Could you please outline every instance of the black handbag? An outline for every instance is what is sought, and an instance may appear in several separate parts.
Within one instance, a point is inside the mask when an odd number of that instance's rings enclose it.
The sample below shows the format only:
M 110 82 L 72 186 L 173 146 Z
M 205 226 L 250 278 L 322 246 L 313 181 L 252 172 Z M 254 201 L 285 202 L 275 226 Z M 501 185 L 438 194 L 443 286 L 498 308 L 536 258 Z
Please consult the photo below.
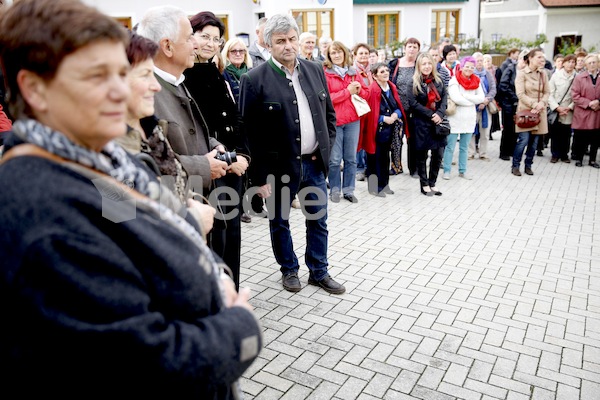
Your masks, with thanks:
M 445 137 L 449 135 L 451 131 L 449 122 L 445 116 L 440 123 L 435 125 L 435 135 L 438 137 Z
M 389 143 L 392 139 L 394 134 L 399 134 L 403 126 L 403 122 L 400 118 L 393 123 L 389 125 L 383 122 L 379 123 L 378 128 L 376 134 L 376 142 L 381 143 Z M 392 107 L 387 97 L 382 89 L 381 97 L 391 111 L 393 107 Z

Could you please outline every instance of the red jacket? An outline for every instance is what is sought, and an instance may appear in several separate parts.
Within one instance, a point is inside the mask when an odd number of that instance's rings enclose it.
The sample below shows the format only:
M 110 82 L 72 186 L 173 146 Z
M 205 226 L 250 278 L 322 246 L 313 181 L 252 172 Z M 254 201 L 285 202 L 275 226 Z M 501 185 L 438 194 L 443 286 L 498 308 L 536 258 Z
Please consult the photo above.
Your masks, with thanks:
M 351 94 L 346 87 L 353 81 L 357 81 L 361 84 L 361 88 L 359 95 L 367 100 L 369 93 L 368 89 L 364 84 L 362 78 L 358 76 L 354 67 L 350 67 L 344 78 L 341 78 L 334 70 L 324 67 L 325 76 L 336 115 L 336 127 L 360 120 L 357 114 L 351 99 Z
M 0 106 L 0 132 L 4 132 L 9 131 L 12 129 L 12 124 L 11 122 L 3 111 L 3 109 L 1 105 Z
M 374 154 L 376 149 L 376 142 L 375 138 L 379 123 L 382 90 L 378 83 L 375 81 L 369 86 L 369 96 L 367 100 L 372 111 L 365 115 L 365 121 L 361 129 L 358 146 L 359 150 L 364 149 L 367 154 Z M 388 83 L 394 98 L 402 114 L 403 128 L 405 135 L 409 137 L 408 125 L 405 111 L 400 100 L 396 86 L 391 80 Z

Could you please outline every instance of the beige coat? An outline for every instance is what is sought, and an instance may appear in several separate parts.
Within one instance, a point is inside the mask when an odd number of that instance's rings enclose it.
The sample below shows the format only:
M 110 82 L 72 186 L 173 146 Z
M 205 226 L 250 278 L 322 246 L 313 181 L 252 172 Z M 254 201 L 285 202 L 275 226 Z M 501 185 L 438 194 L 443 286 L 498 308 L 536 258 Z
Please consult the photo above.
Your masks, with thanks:
M 517 111 L 528 110 L 532 109 L 535 103 L 542 101 L 547 108 L 550 92 L 550 88 L 547 75 L 544 70 L 532 71 L 528 65 L 524 69 L 518 70 L 515 80 L 515 86 L 516 94 L 519 100 L 518 103 Z M 546 108 L 544 108 L 540 114 L 540 122 L 536 127 L 527 129 L 515 126 L 515 133 L 531 131 L 534 134 L 540 135 L 548 133 L 548 128 Z M 542 80 L 541 85 L 542 89 L 540 93 L 540 79 Z

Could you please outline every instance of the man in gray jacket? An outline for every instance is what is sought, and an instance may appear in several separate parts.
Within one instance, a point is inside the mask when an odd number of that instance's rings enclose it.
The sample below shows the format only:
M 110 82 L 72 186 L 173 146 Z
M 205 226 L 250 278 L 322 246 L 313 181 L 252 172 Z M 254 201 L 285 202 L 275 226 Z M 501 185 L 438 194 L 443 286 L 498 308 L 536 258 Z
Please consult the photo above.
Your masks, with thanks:
M 225 176 L 228 166 L 226 162 L 215 159 L 218 151 L 224 153 L 225 149 L 215 138 L 209 137 L 204 117 L 185 86 L 183 72 L 194 65 L 197 46 L 189 19 L 184 11 L 174 6 L 160 6 L 149 9 L 143 17 L 137 29 L 137 33 L 158 43 L 159 49 L 154 61 L 155 65 L 155 74 L 163 90 L 155 94 L 155 113 L 157 117 L 168 121 L 167 138 L 189 176 L 201 177 L 203 188 L 209 188 L 212 180 Z
M 253 44 L 249 46 L 248 51 L 252 61 L 252 66 L 256 67 L 265 62 L 270 58 L 270 54 L 266 44 L 264 40 L 264 28 L 266 23 L 268 19 L 266 17 L 262 17 L 258 22 L 256 28 L 257 40 Z
M 269 215 L 272 247 L 281 272 L 283 288 L 294 293 L 302 289 L 298 276 L 299 264 L 293 248 L 289 222 L 290 204 L 297 193 L 307 221 L 305 262 L 310 271 L 308 283 L 322 288 L 329 293 L 340 294 L 345 292 L 344 286 L 335 281 L 328 273 L 327 250 L 328 246 L 326 177 L 328 172 L 329 157 L 336 133 L 336 118 L 322 67 L 319 63 L 298 59 L 299 45 L 298 27 L 294 19 L 288 15 L 279 14 L 269 18 L 264 31 L 265 41 L 271 51 L 271 58 L 265 63 L 242 75 L 240 86 L 240 108 L 253 159 L 251 178 L 258 191 L 258 195 L 265 198 Z

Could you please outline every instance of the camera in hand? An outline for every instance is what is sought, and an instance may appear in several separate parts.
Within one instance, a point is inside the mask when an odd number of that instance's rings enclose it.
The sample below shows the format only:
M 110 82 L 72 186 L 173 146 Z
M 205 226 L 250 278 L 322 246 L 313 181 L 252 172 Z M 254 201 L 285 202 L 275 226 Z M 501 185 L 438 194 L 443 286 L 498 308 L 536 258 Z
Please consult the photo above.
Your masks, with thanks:
M 231 151 L 233 152 L 217 152 L 215 158 L 221 161 L 225 162 L 229 165 L 230 165 L 235 162 L 237 162 L 237 156 L 235 151 Z

